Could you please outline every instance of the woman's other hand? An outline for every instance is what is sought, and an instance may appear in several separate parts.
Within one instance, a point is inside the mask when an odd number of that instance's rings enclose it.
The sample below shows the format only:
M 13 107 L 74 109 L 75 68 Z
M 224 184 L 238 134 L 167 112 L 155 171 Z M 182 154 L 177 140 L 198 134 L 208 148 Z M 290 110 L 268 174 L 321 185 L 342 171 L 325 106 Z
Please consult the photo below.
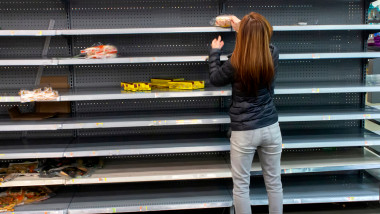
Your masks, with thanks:
M 242 21 L 235 16 L 230 16 L 231 24 L 232 28 L 237 32 L 238 32 L 240 25 L 240 21 Z
M 214 49 L 220 49 L 224 46 L 224 42 L 221 40 L 221 36 L 219 36 L 217 40 L 216 37 L 212 42 L 211 46 L 213 50 Z

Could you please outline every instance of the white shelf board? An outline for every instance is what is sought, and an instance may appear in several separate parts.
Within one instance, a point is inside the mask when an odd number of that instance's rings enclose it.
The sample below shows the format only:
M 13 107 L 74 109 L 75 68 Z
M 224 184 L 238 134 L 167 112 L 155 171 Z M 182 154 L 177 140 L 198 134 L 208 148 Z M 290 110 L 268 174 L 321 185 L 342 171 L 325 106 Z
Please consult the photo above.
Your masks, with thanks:
M 201 33 L 224 32 L 230 32 L 234 31 L 230 28 L 225 28 L 209 26 L 210 27 L 174 27 L 152 28 L 130 28 L 108 29 L 78 29 L 56 30 L 0 30 L 0 36 L 34 36 L 38 37 L 43 36 L 57 36 L 80 35 L 103 35 L 138 34 L 156 34 L 179 33 Z M 356 24 L 358 25 L 302 25 L 280 26 L 273 26 L 273 31 L 323 31 L 346 30 L 380 30 L 380 26 L 378 25 Z
M 116 138 L 105 137 L 83 138 L 76 139 L 76 141 L 68 146 L 64 153 L 64 157 L 78 157 L 101 156 L 139 155 L 158 154 L 179 153 L 204 152 L 229 151 L 230 147 L 229 140 L 226 138 L 207 137 L 203 138 L 194 138 L 194 136 L 187 136 L 190 138 L 158 139 L 152 139 L 151 137 L 137 140 L 126 140 L 124 137 Z
M 151 113 L 147 114 L 142 113 L 137 115 L 132 115 L 121 112 L 109 114 L 93 114 L 76 118 L 53 118 L 40 121 L 13 121 L 9 119 L 3 119 L 0 123 L 0 131 L 24 131 L 47 130 L 76 129 L 114 128 L 127 127 L 169 126 L 178 125 L 191 125 L 214 124 L 225 124 L 230 123 L 230 119 L 227 113 L 221 112 L 187 113 L 156 114 Z M 286 122 L 311 121 L 339 120 L 351 120 L 374 119 L 380 119 L 380 111 L 372 108 L 359 109 L 341 108 L 338 107 L 324 108 L 318 106 L 313 108 L 307 107 L 303 107 L 299 109 L 279 109 L 279 122 Z
M 6 182 L 0 183 L 0 187 L 12 187 L 31 186 L 39 186 L 58 185 L 63 185 L 66 183 L 66 179 L 62 177 L 45 178 L 41 178 L 37 175 L 35 176 L 24 176 L 16 177 L 14 180 Z
M 158 56 L 156 57 L 124 57 L 104 59 L 92 59 L 70 58 L 63 58 L 41 59 L 4 59 L 0 60 L 0 66 L 15 66 L 38 65 L 80 65 L 103 64 L 120 64 L 143 63 L 161 63 L 184 62 L 206 62 L 209 56 Z M 344 53 L 306 53 L 284 54 L 280 54 L 279 57 L 280 60 L 293 60 L 316 59 L 343 59 L 364 58 L 362 59 L 379 58 L 380 56 L 380 52 L 346 52 Z M 221 55 L 221 61 L 225 61 L 228 59 L 226 55 Z
M 322 203 L 347 202 L 374 201 L 379 201 L 379 191 L 378 182 L 372 178 L 364 176 L 354 175 L 319 175 L 309 176 L 283 177 L 282 180 L 284 192 L 284 198 L 283 200 L 284 204 L 299 204 Z M 267 193 L 262 181 L 255 180 L 255 177 L 252 182 L 250 194 L 251 200 L 251 205 L 268 205 Z

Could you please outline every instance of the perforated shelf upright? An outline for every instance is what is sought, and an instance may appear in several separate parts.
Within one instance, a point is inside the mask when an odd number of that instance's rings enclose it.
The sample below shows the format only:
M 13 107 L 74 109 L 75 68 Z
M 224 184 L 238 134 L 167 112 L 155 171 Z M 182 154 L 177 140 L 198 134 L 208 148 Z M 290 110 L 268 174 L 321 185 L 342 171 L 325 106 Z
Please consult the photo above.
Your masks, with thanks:
M 265 15 L 274 27 L 273 43 L 281 52 L 274 99 L 279 112 L 279 119 L 283 136 L 283 151 L 282 168 L 285 204 L 327 203 L 338 202 L 377 201 L 379 192 L 378 185 L 380 156 L 373 146 L 380 146 L 380 135 L 364 128 L 365 121 L 380 119 L 380 110 L 365 105 L 365 93 L 380 92 L 380 83 L 365 83 L 367 59 L 380 58 L 380 52 L 366 52 L 366 40 L 369 33 L 380 30 L 380 25 L 367 25 L 366 20 L 368 0 L 301 1 L 263 0 L 109 0 L 105 1 L 83 0 L 24 0 L 22 1 L 0 1 L 0 159 L 5 162 L 51 158 L 104 158 L 104 169 L 96 169 L 90 177 L 72 179 L 58 178 L 20 177 L 10 182 L 2 183 L 1 187 L 48 185 L 61 186 L 55 197 L 40 203 L 17 207 L 14 213 L 52 214 L 81 213 L 112 213 L 187 209 L 228 208 L 233 214 L 232 186 L 229 155 L 229 141 L 226 135 L 230 120 L 227 112 L 231 101 L 231 86 L 216 88 L 209 83 L 207 56 L 212 39 L 220 34 L 225 42 L 222 57 L 223 62 L 234 49 L 235 33 L 232 29 L 211 26 L 209 21 L 219 14 L 234 14 L 241 18 L 252 10 Z M 57 102 L 71 102 L 71 114 L 64 117 L 35 121 L 12 121 L 7 114 L 10 107 L 17 106 L 23 111 L 32 111 L 35 103 L 21 103 L 18 90 L 35 88 L 36 77 L 42 69 L 43 76 L 67 76 L 70 89 L 61 90 Z M 156 89 L 149 92 L 126 92 L 119 87 L 121 82 L 146 82 L 153 78 L 184 78 L 188 80 L 205 80 L 206 88 L 202 90 L 179 91 Z M 118 58 L 97 60 L 75 58 L 80 51 L 99 42 L 116 45 L 118 49 Z M 251 168 L 252 184 L 251 205 L 268 205 L 259 164 L 256 159 Z M 42 54 L 47 40 L 51 40 L 46 57 Z M 52 19 L 55 24 L 53 29 L 48 29 Z

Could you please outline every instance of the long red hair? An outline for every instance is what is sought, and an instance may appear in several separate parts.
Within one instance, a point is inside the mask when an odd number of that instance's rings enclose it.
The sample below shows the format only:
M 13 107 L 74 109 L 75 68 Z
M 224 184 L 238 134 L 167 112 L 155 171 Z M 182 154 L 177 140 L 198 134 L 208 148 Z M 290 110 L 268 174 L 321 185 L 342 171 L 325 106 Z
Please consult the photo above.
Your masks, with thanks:
M 265 87 L 270 88 L 274 75 L 274 65 L 272 59 L 270 48 L 270 43 L 273 32 L 273 28 L 264 16 L 254 12 L 247 15 L 241 20 L 236 39 L 236 43 L 234 51 L 231 57 L 231 63 L 235 70 L 235 79 L 242 83 L 242 90 L 250 94 L 257 96 L 260 87 Z

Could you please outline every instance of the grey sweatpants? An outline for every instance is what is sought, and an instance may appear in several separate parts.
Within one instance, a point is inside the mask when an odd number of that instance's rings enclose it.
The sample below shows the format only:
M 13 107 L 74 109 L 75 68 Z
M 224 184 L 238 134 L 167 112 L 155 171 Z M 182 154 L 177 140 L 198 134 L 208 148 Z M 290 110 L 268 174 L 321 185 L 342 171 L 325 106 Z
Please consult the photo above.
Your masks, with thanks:
M 282 138 L 280 128 L 278 123 L 275 124 L 254 130 L 244 131 L 232 131 L 231 138 L 231 155 L 232 174 L 234 186 L 233 191 L 233 196 L 236 214 L 251 214 L 250 195 L 249 191 L 250 179 L 250 171 L 254 155 L 257 149 L 259 156 L 269 201 L 269 214 L 282 214 L 283 204 L 283 192 L 282 188 L 280 163 L 282 148 Z

